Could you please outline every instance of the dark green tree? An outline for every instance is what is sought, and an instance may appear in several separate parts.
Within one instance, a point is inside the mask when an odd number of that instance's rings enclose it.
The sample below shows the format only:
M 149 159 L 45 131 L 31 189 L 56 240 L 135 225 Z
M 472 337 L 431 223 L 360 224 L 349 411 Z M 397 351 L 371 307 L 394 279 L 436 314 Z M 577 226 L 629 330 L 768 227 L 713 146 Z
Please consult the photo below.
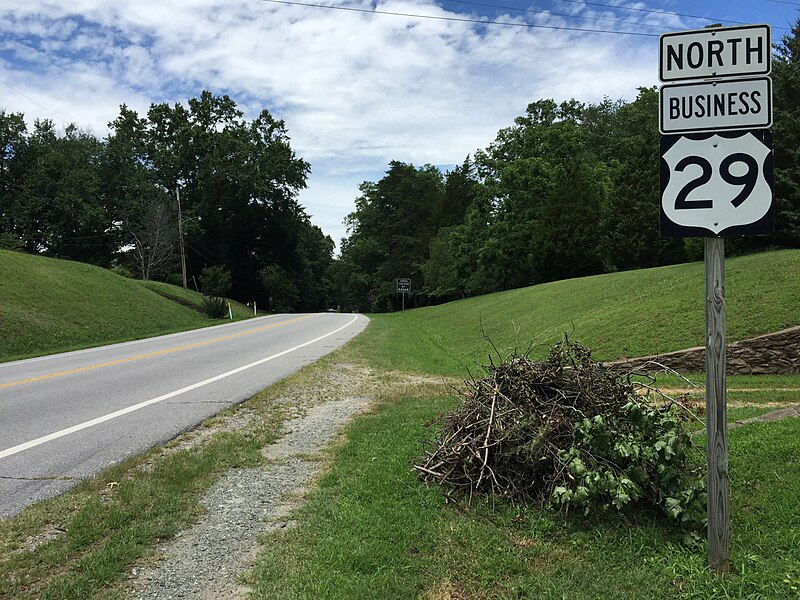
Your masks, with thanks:
M 659 165 L 660 157 L 658 121 L 658 94 L 656 88 L 640 88 L 637 98 L 633 103 L 620 103 L 608 117 L 609 126 L 604 137 L 595 142 L 597 153 L 607 161 L 612 185 L 603 220 L 604 239 L 602 252 L 606 270 L 622 270 L 655 266 L 679 262 L 685 259 L 684 244 L 680 238 L 661 238 L 659 229 L 660 183 Z
M 22 249 L 23 244 L 16 226 L 16 206 L 20 189 L 20 177 L 23 170 L 20 158 L 20 153 L 24 153 L 24 146 L 27 140 L 27 130 L 22 113 L 8 113 L 4 110 L 0 110 L 0 248 L 15 249 Z
M 528 105 L 525 115 L 516 118 L 514 126 L 500 131 L 495 141 L 487 150 L 475 156 L 495 208 L 490 234 L 482 250 L 482 257 L 488 271 L 500 288 L 518 287 L 544 281 L 600 272 L 602 268 L 599 249 L 601 215 L 608 191 L 608 176 L 587 144 L 586 130 L 581 126 L 584 107 L 574 100 L 557 105 L 553 100 L 543 100 Z
M 315 288 L 311 281 L 325 282 L 320 263 L 331 262 L 330 253 L 310 241 L 319 238 L 302 207 L 297 203 L 297 194 L 304 186 L 311 166 L 293 153 L 284 122 L 275 119 L 265 108 L 254 120 L 247 120 L 230 97 L 203 92 L 199 98 L 189 100 L 187 105 L 154 104 L 143 118 L 123 106 L 113 124 L 114 134 L 109 141 L 109 165 L 117 165 L 121 174 L 114 195 L 120 222 L 134 222 L 134 215 L 146 214 L 154 197 L 169 196 L 173 205 L 174 224 L 177 230 L 177 195 L 180 190 L 182 220 L 187 252 L 187 266 L 190 276 L 209 266 L 225 267 L 231 274 L 231 296 L 267 305 L 267 293 L 260 272 L 273 267 L 288 276 L 298 293 L 283 296 L 296 303 L 289 308 L 323 308 L 326 294 Z
M 399 307 L 395 283 L 397 277 L 410 277 L 412 281 L 412 302 L 419 306 L 427 301 L 424 292 L 426 288 L 422 266 L 428 258 L 430 241 L 438 232 L 445 192 L 444 180 L 440 171 L 431 165 L 417 168 L 410 164 L 393 161 L 384 177 L 377 183 L 366 182 L 360 186 L 361 195 L 356 201 L 356 209 L 346 220 L 349 236 L 342 244 L 341 259 L 344 265 L 336 269 L 337 274 L 345 278 L 345 289 L 340 295 L 362 307 L 375 311 L 382 311 Z
M 35 121 L 32 132 L 18 152 L 19 168 L 16 201 L 14 205 L 12 228 L 21 240 L 26 251 L 108 266 L 111 262 L 115 248 L 107 233 L 112 226 L 108 211 L 102 200 L 99 167 L 102 145 L 92 134 L 80 131 L 73 125 L 68 126 L 63 135 L 59 135 L 51 121 Z
M 776 233 L 769 242 L 774 245 L 795 248 L 800 247 L 800 18 L 793 25 L 789 34 L 785 35 L 775 49 L 772 76 L 774 84 L 774 124 L 773 128 L 774 140 L 774 177 L 775 181 L 774 200 L 776 207 Z

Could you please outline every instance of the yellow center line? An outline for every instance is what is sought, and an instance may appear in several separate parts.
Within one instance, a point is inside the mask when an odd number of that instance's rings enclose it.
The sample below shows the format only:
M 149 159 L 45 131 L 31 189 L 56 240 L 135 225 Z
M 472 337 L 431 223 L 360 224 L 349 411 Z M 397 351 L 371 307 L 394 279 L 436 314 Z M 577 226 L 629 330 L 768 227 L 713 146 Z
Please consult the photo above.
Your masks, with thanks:
M 0 389 L 4 389 L 35 382 L 67 375 L 80 373 L 148 358 L 167 354 L 242 337 L 276 327 L 292 323 L 309 318 L 315 315 L 305 315 L 246 331 L 194 343 L 174 347 L 148 353 L 111 361 L 104 362 L 68 370 L 50 373 L 0 384 Z

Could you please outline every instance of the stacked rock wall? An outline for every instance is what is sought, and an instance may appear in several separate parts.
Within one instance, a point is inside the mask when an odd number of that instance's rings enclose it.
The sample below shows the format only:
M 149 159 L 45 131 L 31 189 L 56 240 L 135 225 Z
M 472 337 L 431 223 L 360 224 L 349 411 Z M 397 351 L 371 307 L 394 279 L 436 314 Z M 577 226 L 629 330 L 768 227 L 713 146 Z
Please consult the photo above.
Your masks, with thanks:
M 734 343 L 727 345 L 727 374 L 800 374 L 800 326 Z M 705 348 L 698 347 L 681 351 L 646 357 L 610 362 L 605 364 L 627 370 L 641 367 L 650 361 L 654 361 L 677 371 L 687 373 L 700 373 L 705 371 Z

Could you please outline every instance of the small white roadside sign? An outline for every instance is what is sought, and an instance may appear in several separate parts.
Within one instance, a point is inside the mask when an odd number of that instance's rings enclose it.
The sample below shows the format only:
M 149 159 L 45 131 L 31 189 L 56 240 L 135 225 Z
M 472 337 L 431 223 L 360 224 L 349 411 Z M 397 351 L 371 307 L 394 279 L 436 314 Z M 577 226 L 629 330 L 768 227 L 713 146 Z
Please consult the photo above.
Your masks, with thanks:
M 666 84 L 660 88 L 660 130 L 663 134 L 765 128 L 772 126 L 772 92 L 771 79 L 767 77 L 747 79 L 727 79 L 710 82 Z
M 770 73 L 771 65 L 771 28 L 765 24 L 717 28 L 667 33 L 660 36 L 660 56 L 659 76 L 661 81 L 666 82 L 716 77 L 756 75 L 766 75 Z

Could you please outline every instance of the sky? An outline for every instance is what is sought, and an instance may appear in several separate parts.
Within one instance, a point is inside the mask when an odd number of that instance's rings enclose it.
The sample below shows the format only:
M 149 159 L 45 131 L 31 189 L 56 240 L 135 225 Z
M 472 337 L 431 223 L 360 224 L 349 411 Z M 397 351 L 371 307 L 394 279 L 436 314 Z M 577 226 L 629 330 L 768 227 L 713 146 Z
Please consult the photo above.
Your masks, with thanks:
M 604 98 L 634 100 L 638 87 L 658 85 L 658 35 L 667 32 L 702 28 L 709 24 L 768 23 L 776 43 L 800 17 L 800 0 L 648 0 L 641 3 L 621 0 L 463 0 L 137 0 L 126 2 L 103 0 L 0 0 L 0 110 L 24 114 L 27 122 L 51 118 L 60 129 L 71 123 L 104 138 L 122 103 L 144 115 L 152 102 L 185 103 L 205 90 L 230 96 L 250 120 L 264 108 L 285 122 L 295 153 L 310 163 L 313 170 L 299 199 L 314 223 L 338 243 L 347 234 L 343 219 L 354 210 L 360 182 L 380 180 L 392 160 L 449 169 L 492 142 L 499 130 L 512 124 L 530 102 L 545 98 L 599 102 Z

